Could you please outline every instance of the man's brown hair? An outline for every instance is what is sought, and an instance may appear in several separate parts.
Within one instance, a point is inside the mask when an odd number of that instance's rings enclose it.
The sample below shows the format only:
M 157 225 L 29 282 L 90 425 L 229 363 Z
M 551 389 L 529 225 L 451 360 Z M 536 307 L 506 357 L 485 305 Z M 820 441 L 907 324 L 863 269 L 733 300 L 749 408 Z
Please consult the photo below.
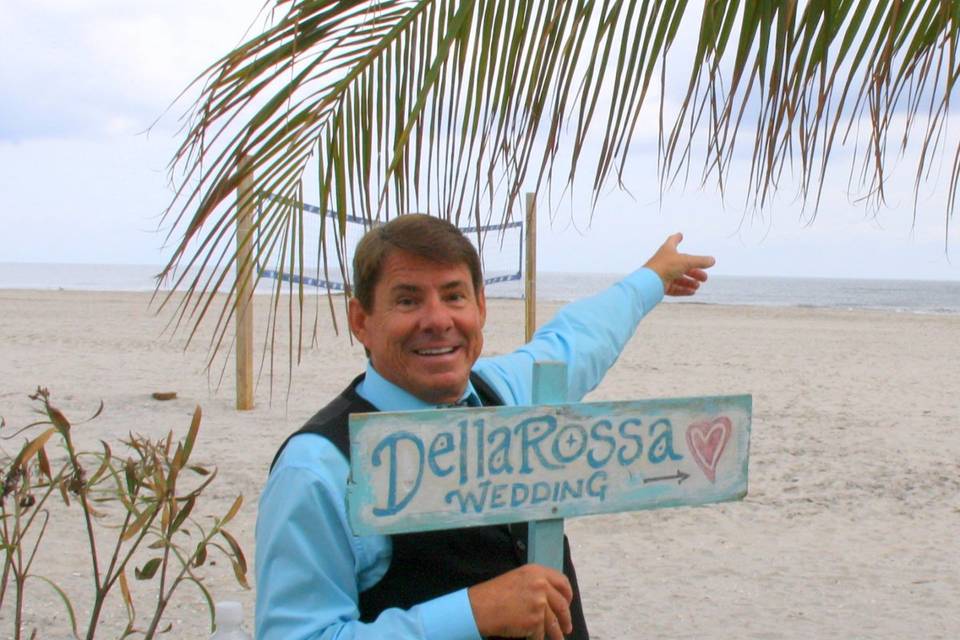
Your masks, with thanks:
M 475 293 L 479 293 L 483 285 L 481 263 L 476 249 L 456 226 L 444 220 L 423 214 L 408 214 L 397 217 L 382 225 L 374 227 L 364 235 L 357 246 L 353 261 L 354 284 L 353 294 L 366 312 L 372 311 L 375 286 L 379 280 L 383 264 L 392 251 L 399 250 L 447 266 L 465 264 L 469 269 Z

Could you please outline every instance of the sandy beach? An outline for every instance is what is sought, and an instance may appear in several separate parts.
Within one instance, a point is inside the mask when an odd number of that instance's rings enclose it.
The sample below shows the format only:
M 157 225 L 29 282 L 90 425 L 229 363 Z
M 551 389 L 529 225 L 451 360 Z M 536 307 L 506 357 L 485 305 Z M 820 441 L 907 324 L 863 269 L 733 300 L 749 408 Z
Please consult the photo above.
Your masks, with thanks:
M 591 633 L 598 640 L 621 638 L 959 638 L 960 622 L 960 316 L 764 307 L 663 304 L 648 316 L 614 368 L 589 401 L 750 393 L 754 406 L 749 493 L 743 502 L 575 519 L 567 522 Z M 78 422 L 104 403 L 103 415 L 73 431 L 84 448 L 95 449 L 102 438 L 113 445 L 130 433 L 185 436 L 195 407 L 202 406 L 203 420 L 194 461 L 218 466 L 219 475 L 199 511 L 222 515 L 238 493 L 246 502 L 229 529 L 247 552 L 251 585 L 257 498 L 276 447 L 364 367 L 363 350 L 344 335 L 335 336 L 325 299 L 320 300 L 318 339 L 287 378 L 287 336 L 278 335 L 272 382 L 266 365 L 252 412 L 234 410 L 232 361 L 206 372 L 209 326 L 184 350 L 187 332 L 163 333 L 170 314 L 150 311 L 149 294 L 0 290 L 0 410 L 9 432 L 35 419 L 28 396 L 40 384 L 50 389 L 53 403 Z M 77 596 L 78 616 L 84 620 L 91 577 L 78 516 L 64 513 L 52 522 L 37 570 Z M 491 299 L 486 334 L 486 354 L 509 352 L 523 340 L 521 301 Z M 40 629 L 39 638 L 70 638 L 63 606 L 40 581 L 29 584 L 28 622 Z M 168 637 L 205 639 L 210 632 L 201 593 L 187 584 L 175 599 L 167 618 L 174 626 Z M 244 603 L 247 629 L 253 629 L 253 592 L 238 588 L 227 562 L 205 569 L 205 583 L 218 600 L 237 599 Z M 116 637 L 125 620 L 118 593 L 103 619 L 104 637 Z M 0 612 L 0 638 L 12 637 L 11 599 Z M 268 300 L 257 298 L 256 331 L 263 336 Z M 150 396 L 156 391 L 176 391 L 177 399 L 161 403 Z M 558 304 L 541 304 L 537 318 L 548 319 Z M 144 612 L 154 596 L 135 590 Z M 0 443 L 8 453 L 20 445 L 20 438 Z

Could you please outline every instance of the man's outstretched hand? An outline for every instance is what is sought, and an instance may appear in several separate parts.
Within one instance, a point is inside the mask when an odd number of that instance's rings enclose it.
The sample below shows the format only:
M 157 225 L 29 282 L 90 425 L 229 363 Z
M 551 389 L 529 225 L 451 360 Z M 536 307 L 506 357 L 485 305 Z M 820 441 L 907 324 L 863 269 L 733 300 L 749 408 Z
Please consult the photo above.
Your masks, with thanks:
M 481 636 L 491 636 L 559 640 L 563 640 L 563 634 L 572 632 L 570 606 L 573 596 L 572 588 L 566 576 L 555 570 L 537 564 L 528 564 L 469 588 L 468 594 L 476 623 Z
M 710 256 L 702 256 L 686 254 L 678 252 L 678 246 L 683 239 L 682 233 L 675 233 L 667 238 L 665 242 L 644 266 L 651 269 L 658 274 L 663 282 L 665 294 L 672 296 L 689 296 L 694 294 L 708 277 L 705 269 L 712 267 L 715 263 L 715 259 Z

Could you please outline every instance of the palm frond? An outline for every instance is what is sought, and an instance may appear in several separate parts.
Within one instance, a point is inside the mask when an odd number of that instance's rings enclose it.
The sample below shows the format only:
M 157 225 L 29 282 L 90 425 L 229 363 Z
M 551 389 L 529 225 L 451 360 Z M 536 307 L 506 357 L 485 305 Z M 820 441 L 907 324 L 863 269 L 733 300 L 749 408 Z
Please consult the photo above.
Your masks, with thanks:
M 904 153 L 917 122 L 925 122 L 915 188 L 929 176 L 931 158 L 946 146 L 945 127 L 956 79 L 960 2 L 941 0 L 706 0 L 700 4 L 679 0 L 430 0 L 384 1 L 278 0 L 271 25 L 208 68 L 197 80 L 202 91 L 188 118 L 185 138 L 171 165 L 177 193 L 167 216 L 177 244 L 163 276 L 178 278 L 187 295 L 177 298 L 174 323 L 198 325 L 210 313 L 214 290 L 228 291 L 211 346 L 216 353 L 238 300 L 227 274 L 235 270 L 236 242 L 254 244 L 257 263 L 278 262 L 293 271 L 303 265 L 303 181 L 315 181 L 321 212 L 336 211 L 340 218 L 320 232 L 344 238 L 347 212 L 373 223 L 416 210 L 477 225 L 512 219 L 521 189 L 541 191 L 561 165 L 568 167 L 564 179 L 571 183 L 585 164 L 592 169 L 595 196 L 612 180 L 623 187 L 631 148 L 659 69 L 659 170 L 663 190 L 700 164 L 700 183 L 715 180 L 724 192 L 738 143 L 751 151 L 747 206 L 763 208 L 788 171 L 798 179 L 800 193 L 815 216 L 829 162 L 837 145 L 859 144 L 860 179 L 870 201 L 882 204 L 890 155 Z M 683 101 L 676 110 L 665 103 L 668 68 L 685 70 L 692 61 L 667 59 L 683 24 L 699 21 L 699 34 Z M 237 187 L 250 172 L 259 206 L 250 238 L 236 238 Z M 301 327 L 304 291 L 291 283 L 287 326 L 293 333 Z M 960 173 L 960 147 L 954 157 L 946 221 L 955 207 Z M 276 315 L 283 287 L 274 287 Z M 321 254 L 323 264 L 344 259 Z M 589 143 L 600 130 L 601 145 Z

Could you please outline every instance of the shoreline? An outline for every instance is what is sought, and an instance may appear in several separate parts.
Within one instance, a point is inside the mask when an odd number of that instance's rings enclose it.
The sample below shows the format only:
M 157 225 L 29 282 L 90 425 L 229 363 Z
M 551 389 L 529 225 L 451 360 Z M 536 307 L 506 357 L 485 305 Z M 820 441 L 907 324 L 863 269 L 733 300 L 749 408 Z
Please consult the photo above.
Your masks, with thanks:
M 805 307 L 829 309 L 866 309 L 928 315 L 960 315 L 960 280 L 927 280 L 775 277 L 712 274 L 710 280 L 693 299 L 682 299 L 678 304 L 726 305 L 776 307 Z M 79 265 L 74 269 L 56 265 L 39 265 L 35 268 L 15 268 L 0 262 L 0 290 L 19 290 L 48 291 L 73 290 L 108 293 L 117 291 L 154 294 L 156 281 L 152 277 L 156 270 L 148 266 L 111 266 Z M 537 295 L 540 302 L 565 302 L 581 298 L 606 288 L 622 277 L 615 274 L 575 274 L 541 271 L 537 276 Z M 486 292 L 490 299 L 523 300 L 523 282 L 516 280 L 488 285 Z M 259 281 L 255 297 L 270 297 L 277 282 L 269 278 Z M 306 299 L 326 298 L 328 292 L 306 285 L 303 290 Z M 160 295 L 176 294 L 171 281 L 166 281 Z M 282 282 L 283 291 L 290 291 L 288 282 Z M 331 295 L 343 295 L 332 290 Z
M 788 309 L 833 312 L 863 312 L 895 315 L 948 317 L 960 316 L 960 310 L 946 309 L 935 310 L 923 309 L 892 308 L 879 306 L 823 305 L 804 303 L 787 304 L 767 303 L 738 303 L 692 300 L 664 299 L 661 304 L 717 308 L 750 309 Z M 152 297 L 156 295 L 158 300 L 163 298 L 174 290 L 162 289 L 157 292 L 152 290 L 116 289 L 87 289 L 58 287 L 54 288 L 22 288 L 0 287 L 0 295 L 15 294 L 52 294 L 56 293 L 106 295 L 126 295 Z M 524 298 L 515 296 L 488 295 L 486 300 L 522 303 Z M 575 299 L 558 299 L 551 298 L 538 300 L 537 305 L 561 305 L 570 303 Z M 271 298 L 273 292 L 255 291 L 254 298 L 260 300 L 266 300 Z M 326 292 L 305 294 L 305 300 L 316 299 L 327 299 Z M 343 294 L 339 292 L 332 292 L 331 297 L 335 300 L 342 300 Z M 283 294 L 282 299 L 289 298 L 289 294 Z

